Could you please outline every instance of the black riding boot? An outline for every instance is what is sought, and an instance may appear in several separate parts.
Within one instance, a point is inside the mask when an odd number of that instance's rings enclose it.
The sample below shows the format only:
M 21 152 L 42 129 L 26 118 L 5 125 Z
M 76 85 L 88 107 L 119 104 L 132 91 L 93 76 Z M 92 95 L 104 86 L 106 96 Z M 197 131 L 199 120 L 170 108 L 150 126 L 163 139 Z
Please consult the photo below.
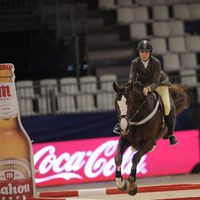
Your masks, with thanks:
M 169 138 L 170 142 L 170 145 L 174 145 L 178 144 L 175 134 L 174 136 L 173 134 L 175 126 L 175 118 L 173 114 L 174 113 L 169 112 L 171 113 L 167 116 L 165 116 L 165 121 L 167 125 L 168 129 Z
M 117 134 L 121 134 L 121 129 L 119 124 L 120 123 L 116 124 L 113 130 L 114 133 Z

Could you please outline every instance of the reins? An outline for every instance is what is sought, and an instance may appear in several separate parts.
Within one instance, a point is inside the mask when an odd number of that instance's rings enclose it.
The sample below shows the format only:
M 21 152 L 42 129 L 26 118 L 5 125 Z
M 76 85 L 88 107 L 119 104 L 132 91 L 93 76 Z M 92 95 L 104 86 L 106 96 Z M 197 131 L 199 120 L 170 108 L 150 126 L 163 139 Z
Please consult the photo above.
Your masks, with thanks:
M 143 119 L 139 121 L 131 121 L 130 119 L 129 123 L 129 126 L 137 125 L 141 125 L 149 121 L 155 114 L 159 106 L 159 102 L 157 98 L 156 97 L 155 93 L 152 93 L 154 97 L 156 100 L 156 104 L 153 111 L 147 116 Z M 137 113 L 138 115 L 139 111 L 144 104 L 144 103 L 147 98 L 145 98 L 145 99 L 141 105 L 140 106 L 138 110 L 137 110 L 138 112 Z M 134 116 L 135 118 L 136 114 L 136 112 Z
M 156 113 L 159 106 L 159 102 L 157 99 L 156 106 L 155 105 L 154 109 L 148 116 L 143 119 L 139 121 L 131 122 L 133 121 L 127 121 L 129 122 L 129 126 L 136 125 L 141 125 L 149 121 Z
M 147 98 L 144 99 L 144 100 L 136 111 L 132 118 L 130 120 L 135 118 L 138 113 L 139 113 L 143 106 L 146 102 Z
M 128 116 L 129 115 L 122 115 L 121 114 L 120 119 L 125 118 L 127 120 L 128 124 L 128 126 L 139 125 L 141 125 L 149 121 L 156 113 L 159 106 L 159 102 L 157 98 L 156 97 L 155 93 L 153 93 L 153 95 L 156 100 L 156 104 L 152 112 L 147 116 L 143 119 L 139 121 L 132 121 L 132 119 L 134 119 L 138 114 L 142 108 L 145 103 L 147 99 L 146 97 L 145 100 L 144 100 L 136 111 L 132 118 L 130 120 Z

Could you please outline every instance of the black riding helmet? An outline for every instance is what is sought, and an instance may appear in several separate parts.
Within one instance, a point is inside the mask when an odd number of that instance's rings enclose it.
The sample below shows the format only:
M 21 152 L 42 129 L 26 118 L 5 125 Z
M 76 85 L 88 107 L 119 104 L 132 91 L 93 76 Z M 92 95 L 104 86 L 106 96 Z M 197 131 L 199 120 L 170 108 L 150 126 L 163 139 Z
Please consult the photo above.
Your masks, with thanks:
M 149 50 L 151 53 L 153 51 L 153 47 L 150 41 L 148 40 L 142 40 L 138 43 L 137 48 L 137 50 L 138 52 L 142 50 Z

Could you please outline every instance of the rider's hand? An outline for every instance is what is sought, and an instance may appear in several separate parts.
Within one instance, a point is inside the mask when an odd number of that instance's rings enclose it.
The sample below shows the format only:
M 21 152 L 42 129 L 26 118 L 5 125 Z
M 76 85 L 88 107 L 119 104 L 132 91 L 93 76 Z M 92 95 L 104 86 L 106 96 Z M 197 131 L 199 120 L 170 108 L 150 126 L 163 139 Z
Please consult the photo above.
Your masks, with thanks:
M 143 89 L 143 93 L 146 97 L 147 96 L 149 91 L 148 87 L 144 87 Z

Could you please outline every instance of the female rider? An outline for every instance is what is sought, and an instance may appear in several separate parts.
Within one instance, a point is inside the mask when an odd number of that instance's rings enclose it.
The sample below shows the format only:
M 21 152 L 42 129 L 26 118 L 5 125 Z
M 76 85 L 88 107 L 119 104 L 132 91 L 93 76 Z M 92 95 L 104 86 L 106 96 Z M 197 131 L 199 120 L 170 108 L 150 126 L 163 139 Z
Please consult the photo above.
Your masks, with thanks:
M 144 86 L 143 90 L 143 94 L 146 96 L 151 92 L 156 90 L 161 97 L 162 100 L 164 105 L 164 115 L 165 121 L 168 127 L 168 131 L 170 143 L 170 145 L 174 145 L 178 143 L 177 142 L 176 138 L 173 134 L 175 126 L 175 114 L 171 109 L 170 98 L 168 86 L 171 84 L 168 79 L 168 76 L 161 69 L 161 64 L 159 60 L 153 56 L 152 55 L 153 48 L 151 42 L 147 40 L 142 40 L 138 43 L 137 48 L 139 55 L 137 58 L 132 61 L 131 67 L 129 75 L 129 81 L 137 81 L 141 82 Z M 117 124 L 114 129 L 114 133 L 120 134 L 121 132 L 119 124 Z

